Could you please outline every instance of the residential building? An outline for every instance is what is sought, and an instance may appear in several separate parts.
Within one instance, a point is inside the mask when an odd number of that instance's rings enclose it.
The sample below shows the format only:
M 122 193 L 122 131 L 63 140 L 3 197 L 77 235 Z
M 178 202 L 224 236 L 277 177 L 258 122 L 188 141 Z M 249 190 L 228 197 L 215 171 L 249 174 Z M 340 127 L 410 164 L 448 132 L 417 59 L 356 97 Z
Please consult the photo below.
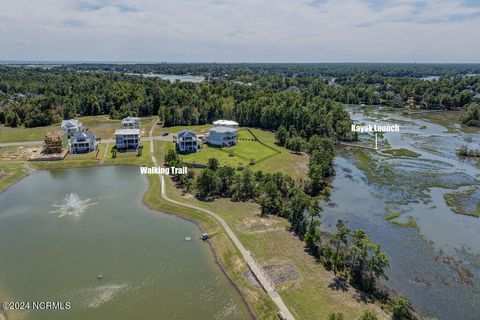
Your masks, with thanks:
M 136 117 L 129 117 L 131 116 L 124 118 L 121 123 L 121 127 L 125 129 L 139 129 L 140 127 L 140 118 Z
M 140 129 L 121 128 L 123 129 L 117 129 L 115 132 L 115 140 L 116 146 L 118 149 L 125 150 L 136 150 L 141 144 Z
M 231 127 L 219 126 L 215 126 L 209 130 L 207 138 L 207 143 L 213 146 L 221 147 L 226 146 L 228 147 L 236 144 L 238 135 L 238 129 Z
M 214 127 L 223 127 L 238 128 L 239 124 L 237 122 L 229 120 L 225 120 L 221 119 L 213 122 Z
M 187 153 L 196 152 L 200 147 L 200 142 L 195 132 L 191 131 L 187 129 L 183 130 L 177 134 L 176 143 L 177 150 L 181 153 Z
M 81 132 L 83 131 L 83 127 L 82 123 L 75 119 L 70 119 L 68 120 L 63 120 L 61 124 L 61 129 L 66 132 L 69 138 L 74 136 L 77 132 Z
M 96 150 L 97 147 L 96 138 L 92 131 L 85 131 L 83 132 L 77 132 L 70 140 L 70 153 L 74 154 L 81 153 L 87 153 Z

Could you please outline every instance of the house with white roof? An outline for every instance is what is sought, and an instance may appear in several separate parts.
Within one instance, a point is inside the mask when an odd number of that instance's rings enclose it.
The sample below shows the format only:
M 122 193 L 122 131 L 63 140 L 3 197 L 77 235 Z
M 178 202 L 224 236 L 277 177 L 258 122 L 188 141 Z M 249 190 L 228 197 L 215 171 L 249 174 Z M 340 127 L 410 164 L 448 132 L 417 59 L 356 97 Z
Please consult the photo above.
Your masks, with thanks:
M 70 119 L 68 120 L 63 120 L 61 124 L 61 129 L 67 133 L 68 137 L 73 137 L 77 132 L 81 132 L 83 131 L 83 127 L 82 123 L 75 119 Z
M 187 129 L 183 129 L 182 131 L 177 134 L 176 140 L 176 144 L 177 150 L 181 153 L 188 153 L 197 152 L 197 151 L 200 147 L 200 143 L 199 139 L 196 134 L 196 133 Z
M 222 126 L 214 126 L 209 130 L 207 138 L 207 143 L 210 145 L 220 147 L 225 147 L 223 146 L 229 147 L 235 145 L 237 141 L 238 134 L 238 130 L 237 128 Z
M 140 129 L 136 128 L 123 128 L 115 130 L 115 144 L 117 149 L 126 150 L 136 150 L 141 144 Z
M 213 122 L 214 127 L 223 127 L 238 128 L 239 124 L 236 122 L 231 120 L 227 120 L 221 119 L 222 120 L 217 120 Z
M 140 118 L 138 117 L 133 117 L 129 116 L 129 117 L 124 118 L 121 123 L 121 127 L 125 129 L 139 129 L 140 127 Z
M 70 153 L 74 154 L 81 153 L 87 153 L 96 150 L 97 148 L 96 138 L 93 132 L 87 131 L 83 132 L 76 132 L 72 138 L 70 140 Z

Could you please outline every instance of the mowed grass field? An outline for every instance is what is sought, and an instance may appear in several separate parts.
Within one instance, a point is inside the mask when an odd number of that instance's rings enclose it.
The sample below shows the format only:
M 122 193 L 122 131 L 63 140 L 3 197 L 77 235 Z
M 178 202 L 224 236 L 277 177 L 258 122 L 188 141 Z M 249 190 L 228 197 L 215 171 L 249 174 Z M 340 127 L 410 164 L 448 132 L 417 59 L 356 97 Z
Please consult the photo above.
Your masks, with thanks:
M 237 166 L 248 167 L 255 171 L 260 170 L 267 172 L 280 172 L 289 174 L 295 178 L 301 178 L 305 176 L 308 169 L 308 155 L 304 154 L 295 154 L 288 150 L 275 144 L 274 132 L 258 129 L 251 129 L 241 128 L 239 131 L 239 138 L 236 145 L 232 147 L 217 148 L 204 145 L 198 152 L 184 155 L 182 156 L 186 162 L 201 164 L 206 164 L 210 158 L 217 158 L 221 165 L 228 165 L 236 168 Z M 249 163 L 253 160 L 253 166 Z M 173 143 L 170 147 L 173 148 Z
M 6 125 L 0 125 L 0 143 L 20 142 L 31 141 L 39 141 L 44 140 L 46 134 L 51 131 L 55 131 L 60 130 L 60 124 L 56 125 L 42 127 L 30 128 L 18 127 L 14 128 L 5 126 Z
M 198 152 L 189 154 L 183 155 L 184 160 L 191 163 L 199 163 L 206 164 L 210 158 L 217 158 L 222 165 L 226 165 L 234 167 L 242 166 L 244 167 L 248 166 L 251 161 L 258 163 L 268 158 L 276 155 L 281 152 L 272 146 L 265 145 L 255 140 L 255 138 L 247 129 L 239 129 L 239 137 L 236 145 L 231 147 L 218 148 L 209 146 L 205 144 L 202 147 Z

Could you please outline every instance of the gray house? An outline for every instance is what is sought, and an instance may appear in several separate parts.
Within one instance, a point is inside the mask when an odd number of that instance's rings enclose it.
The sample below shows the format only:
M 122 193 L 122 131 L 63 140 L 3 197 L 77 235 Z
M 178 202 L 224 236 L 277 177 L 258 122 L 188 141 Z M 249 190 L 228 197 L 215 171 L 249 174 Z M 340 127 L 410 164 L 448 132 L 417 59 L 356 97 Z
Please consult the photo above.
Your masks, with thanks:
M 127 129 L 139 129 L 140 127 L 140 118 L 136 117 L 132 117 L 131 116 L 124 118 L 121 123 L 122 128 Z
M 195 132 L 185 129 L 183 130 L 177 134 L 176 145 L 178 151 L 182 153 L 187 153 L 196 152 L 200 147 L 200 142 Z
M 226 146 L 228 147 L 236 144 L 238 135 L 238 131 L 236 128 L 220 126 L 215 126 L 209 130 L 207 139 L 207 143 L 213 146 L 221 147 Z
M 68 120 L 63 120 L 61 124 L 61 129 L 67 133 L 68 137 L 73 137 L 76 133 L 81 132 L 83 131 L 83 127 L 82 123 L 75 119 L 70 119 Z
M 141 145 L 140 130 L 138 129 L 117 129 L 115 132 L 115 139 L 116 147 L 119 149 L 136 149 Z
M 96 139 L 95 135 L 91 132 L 89 131 L 85 131 L 87 132 L 79 132 L 75 133 L 74 137 L 70 139 L 70 151 L 72 154 L 83 153 L 87 153 L 96 150 L 97 146 Z

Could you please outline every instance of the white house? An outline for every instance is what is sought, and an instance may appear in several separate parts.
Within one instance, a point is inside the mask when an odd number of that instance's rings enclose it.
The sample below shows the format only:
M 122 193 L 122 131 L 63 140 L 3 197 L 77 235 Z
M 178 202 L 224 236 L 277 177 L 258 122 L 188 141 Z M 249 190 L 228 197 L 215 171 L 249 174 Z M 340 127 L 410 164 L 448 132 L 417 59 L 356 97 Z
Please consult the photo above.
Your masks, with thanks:
M 213 122 L 214 127 L 225 127 L 234 128 L 238 128 L 239 124 L 237 122 L 229 120 L 225 120 L 221 119 L 222 120 L 217 120 Z
M 95 135 L 91 132 L 90 131 L 87 131 L 83 132 L 77 132 L 75 133 L 73 138 L 71 138 L 70 143 L 70 151 L 72 154 L 83 153 L 87 153 L 96 150 L 97 146 L 96 139 Z
M 209 130 L 207 138 L 207 143 L 211 145 L 220 147 L 227 146 L 227 147 L 235 145 L 237 140 L 238 135 L 238 131 L 236 128 L 221 126 L 215 126 Z
M 121 127 L 125 129 L 139 129 L 140 127 L 140 118 L 136 117 L 129 117 L 131 116 L 124 118 L 121 123 Z
M 75 119 L 70 119 L 68 120 L 63 120 L 61 124 L 61 129 L 67 133 L 68 137 L 72 137 L 78 132 L 82 132 L 83 130 L 83 128 L 82 123 Z
M 137 129 L 123 128 L 121 129 L 117 129 L 115 132 L 115 139 L 116 147 L 119 149 L 136 149 L 141 145 L 140 130 L 141 129 Z
M 200 147 L 200 143 L 196 133 L 187 129 L 185 129 L 183 130 L 177 134 L 176 145 L 179 152 L 183 153 L 187 153 L 196 152 Z

